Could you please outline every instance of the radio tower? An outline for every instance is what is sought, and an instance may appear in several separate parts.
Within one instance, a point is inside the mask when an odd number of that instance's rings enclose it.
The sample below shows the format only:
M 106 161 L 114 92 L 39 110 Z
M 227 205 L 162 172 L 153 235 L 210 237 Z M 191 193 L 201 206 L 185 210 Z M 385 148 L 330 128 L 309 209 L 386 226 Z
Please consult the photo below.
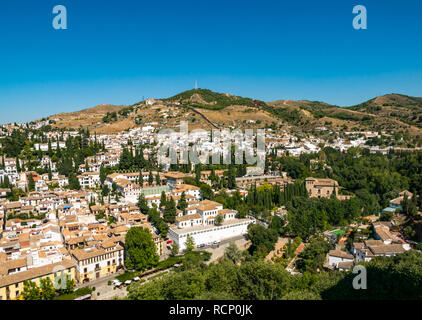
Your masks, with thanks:
M 197 80 L 195 80 L 195 90 L 198 89 L 197 82 Z

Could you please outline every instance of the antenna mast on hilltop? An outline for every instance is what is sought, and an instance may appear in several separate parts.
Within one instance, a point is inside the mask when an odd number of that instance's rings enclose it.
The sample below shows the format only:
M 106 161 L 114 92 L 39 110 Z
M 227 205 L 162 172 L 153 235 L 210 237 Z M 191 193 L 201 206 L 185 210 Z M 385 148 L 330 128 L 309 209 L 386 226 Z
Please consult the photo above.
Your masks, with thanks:
M 197 82 L 197 80 L 195 80 L 195 90 L 198 89 Z

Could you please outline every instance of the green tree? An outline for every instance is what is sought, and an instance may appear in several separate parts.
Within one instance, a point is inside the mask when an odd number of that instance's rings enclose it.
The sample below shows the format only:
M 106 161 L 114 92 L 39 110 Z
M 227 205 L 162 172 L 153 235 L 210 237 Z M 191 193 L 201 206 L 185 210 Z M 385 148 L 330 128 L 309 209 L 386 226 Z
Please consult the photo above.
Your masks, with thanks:
M 195 242 L 193 238 L 189 233 L 187 236 L 186 243 L 185 241 L 186 250 L 187 252 L 191 252 L 195 247 Z
M 380 221 L 390 221 L 392 219 L 393 215 L 393 213 L 391 212 L 385 211 L 380 214 Z
M 74 173 L 73 172 L 69 174 L 69 179 L 68 177 L 69 183 L 69 188 L 73 190 L 77 190 L 81 189 L 81 187 L 78 179 Z
M 333 249 L 331 244 L 323 239 L 317 238 L 312 240 L 310 244 L 299 254 L 298 258 L 299 258 L 296 262 L 296 266 L 299 271 L 304 272 L 309 272 L 313 273 L 323 269 L 323 264 L 325 260 L 327 254 L 329 250 Z
M 179 253 L 179 247 L 176 242 L 173 242 L 171 246 L 171 253 L 174 257 L 175 256 Z
M 236 264 L 239 263 L 242 257 L 242 253 L 241 252 L 238 248 L 234 241 L 233 240 L 225 250 L 224 255 L 224 256 L 231 261 Z
M 141 171 L 140 171 L 138 179 L 138 183 L 142 189 L 144 182 L 143 175 Z
M 149 208 L 147 202 L 143 193 L 141 193 L 138 198 L 138 207 L 143 214 L 148 214 L 149 210 Z
M 211 187 L 212 186 L 210 186 L 206 184 L 202 184 L 200 187 L 201 193 L 204 198 L 209 200 L 213 200 L 214 198 L 214 193 Z
M 169 227 L 167 223 L 163 220 L 155 207 L 153 208 L 151 208 L 148 213 L 148 219 L 157 229 L 159 233 L 162 237 L 166 237 L 168 232 Z
M 107 175 L 104 167 L 103 164 L 101 164 L 100 169 L 100 179 L 101 185 L 103 185 L 106 179 L 106 177 Z
M 199 186 L 200 185 L 201 171 L 201 166 L 198 162 L 198 164 L 196 164 L 195 169 L 195 180 L 196 186 Z
M 103 197 L 107 197 L 109 195 L 110 191 L 108 186 L 107 185 L 103 185 L 102 190 L 102 195 Z
M 66 282 L 66 288 L 64 292 L 64 293 L 68 294 L 73 292 L 74 290 L 75 285 L 75 281 L 69 276 Z
M 53 152 L 50 138 L 48 141 L 48 156 L 51 158 L 53 156 Z
M 16 166 L 18 174 L 20 172 L 21 172 L 20 162 L 19 157 L 16 157 Z
M 233 165 L 230 164 L 227 178 L 227 187 L 230 189 L 235 189 L 236 187 L 236 171 Z
M 55 289 L 51 280 L 49 277 L 47 277 L 40 280 L 40 295 L 42 300 L 52 300 L 55 294 Z
M 165 192 L 163 191 L 162 190 L 160 201 L 160 208 L 163 207 L 165 207 L 167 205 L 167 201 Z
M 28 176 L 28 189 L 30 192 L 35 190 L 35 181 L 34 181 L 32 173 Z
M 131 168 L 132 166 L 132 159 L 131 154 L 127 148 L 125 147 L 124 147 L 120 156 L 119 164 L 119 168 L 122 170 L 127 170 Z
M 113 182 L 112 185 L 112 192 L 114 195 L 117 191 L 118 186 L 117 186 L 116 182 Z
M 261 252 L 259 254 L 267 255 L 270 251 L 274 250 L 274 246 L 278 238 L 278 235 L 276 231 L 272 229 L 266 229 L 264 226 L 256 224 L 251 224 L 248 228 L 248 236 L 252 243 L 250 247 L 251 254 L 257 251 Z
M 418 209 L 417 211 L 416 199 L 416 195 L 413 196 L 412 199 L 409 199 L 407 195 L 408 194 L 405 194 L 403 199 L 401 202 L 402 210 L 405 215 L 411 218 L 413 218 L 416 216 Z
M 224 220 L 224 218 L 222 214 L 218 214 L 215 218 L 215 225 L 217 226 L 221 226 Z
M 153 184 L 154 178 L 152 173 L 150 170 L 148 180 L 148 185 L 151 186 Z
M 175 202 L 172 196 L 170 198 L 169 202 L 168 200 L 163 214 L 164 221 L 168 223 L 174 223 L 177 215 L 177 212 Z
M 24 299 L 25 300 L 40 300 L 41 298 L 40 288 L 36 285 L 36 283 L 32 281 L 26 280 L 24 283 L 24 287 L 22 292 L 22 296 Z
M 51 166 L 49 163 L 48 168 L 48 177 L 49 181 L 52 181 L 52 173 Z
M 188 204 L 186 200 L 186 196 L 184 190 L 181 195 L 181 197 L 179 201 L 178 200 L 177 208 L 182 211 L 184 211 L 188 206 Z
M 125 239 L 127 253 L 126 258 L 125 264 L 128 269 L 135 269 L 143 271 L 151 268 L 156 266 L 159 260 L 159 255 L 158 257 L 156 246 L 153 240 L 151 233 L 147 228 L 137 227 L 132 227 L 128 232 Z

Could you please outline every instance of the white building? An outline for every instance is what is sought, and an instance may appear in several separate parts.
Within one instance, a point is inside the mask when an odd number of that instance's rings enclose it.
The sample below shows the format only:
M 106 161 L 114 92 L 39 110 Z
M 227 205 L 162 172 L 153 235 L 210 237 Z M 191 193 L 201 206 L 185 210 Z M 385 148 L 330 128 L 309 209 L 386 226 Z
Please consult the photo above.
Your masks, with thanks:
M 4 158 L 4 162 L 5 172 L 8 174 L 17 174 L 17 164 L 15 159 L 7 158 L 5 160 Z
M 216 242 L 246 234 L 248 230 L 249 225 L 257 221 L 252 218 L 236 219 L 236 210 L 223 209 L 223 205 L 209 200 L 204 200 L 195 208 L 190 208 L 189 214 L 177 217 L 175 224 L 170 227 L 169 232 L 169 238 L 177 244 L 180 250 L 186 249 L 186 241 L 189 234 L 192 237 L 196 246 L 203 245 L 209 245 Z M 223 221 L 219 226 L 215 222 L 215 218 L 220 215 L 223 215 Z
M 193 197 L 198 201 L 202 199 L 200 188 L 196 186 L 185 184 L 178 184 L 180 185 L 175 185 L 173 191 L 172 189 L 172 194 L 175 196 L 181 196 L 184 191 L 185 193 L 185 195 L 189 195 Z
M 94 188 L 98 185 L 100 184 L 100 177 L 99 172 L 85 172 L 83 173 L 77 177 L 82 188 Z
M 330 268 L 337 269 L 339 264 L 340 263 L 349 262 L 353 262 L 354 260 L 354 256 L 346 252 L 339 250 L 330 250 L 328 254 L 328 263 Z

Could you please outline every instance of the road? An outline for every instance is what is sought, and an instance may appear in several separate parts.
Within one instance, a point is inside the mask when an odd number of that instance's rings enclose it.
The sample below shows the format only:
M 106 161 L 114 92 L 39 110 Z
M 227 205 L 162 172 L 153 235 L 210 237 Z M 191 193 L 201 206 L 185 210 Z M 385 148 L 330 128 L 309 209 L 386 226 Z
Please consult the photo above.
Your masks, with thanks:
M 221 241 L 221 242 L 218 248 L 214 248 L 208 247 L 200 248 L 200 250 L 204 250 L 209 252 L 213 254 L 208 262 L 207 260 L 207 264 L 214 262 L 223 257 L 225 249 L 229 246 L 230 242 L 234 241 L 237 246 L 240 250 L 243 250 L 246 245 L 247 245 L 248 241 L 245 236 L 238 236 L 233 238 L 232 238 Z
M 96 290 L 92 293 L 92 300 L 111 300 L 116 297 L 118 298 L 122 298 L 126 297 L 127 293 L 127 287 L 123 286 L 120 288 L 116 288 L 112 285 L 109 285 L 108 282 L 114 280 L 118 275 L 124 273 L 121 270 L 120 272 L 107 277 L 92 281 L 88 283 L 82 284 L 77 285 L 76 288 L 87 287 L 91 288 L 95 287 Z M 225 249 L 229 246 L 230 242 L 234 241 L 238 248 L 242 251 L 248 245 L 248 241 L 245 236 L 239 236 L 224 240 L 221 242 L 218 248 L 206 247 L 194 249 L 197 250 L 204 250 L 209 252 L 212 254 L 210 260 L 206 262 L 208 264 L 216 261 L 224 256 Z M 161 273 L 165 273 L 171 271 L 171 269 L 168 269 L 143 277 L 147 283 L 149 278 L 156 275 Z

